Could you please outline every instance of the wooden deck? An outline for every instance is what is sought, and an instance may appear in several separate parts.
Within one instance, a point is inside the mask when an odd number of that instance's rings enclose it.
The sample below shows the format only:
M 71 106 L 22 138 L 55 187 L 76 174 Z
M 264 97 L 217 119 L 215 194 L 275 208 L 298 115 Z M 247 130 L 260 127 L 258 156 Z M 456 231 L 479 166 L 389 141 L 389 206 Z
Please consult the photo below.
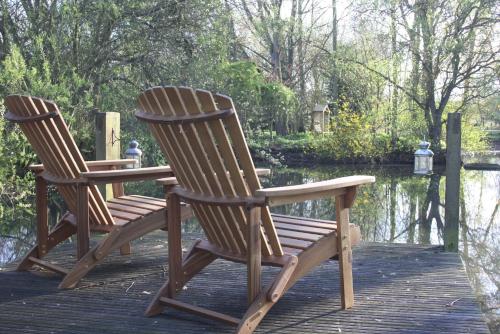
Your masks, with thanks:
M 275 306 L 257 329 L 257 333 L 489 333 L 465 274 L 462 264 L 457 254 L 441 252 L 440 247 L 366 243 L 354 249 L 354 271 L 355 307 L 350 310 L 340 310 L 337 262 L 325 263 L 296 284 Z M 76 290 L 58 290 L 59 277 L 46 273 L 14 272 L 11 266 L 0 270 L 0 333 L 231 333 L 234 328 L 173 310 L 159 316 L 147 319 L 142 314 L 154 294 L 164 281 L 167 270 L 166 237 L 161 231 L 134 242 L 132 256 L 114 255 L 88 275 Z M 245 308 L 246 298 L 246 271 L 243 265 L 218 260 L 190 282 L 181 296 L 188 295 L 191 302 L 239 317 Z M 57 260 L 63 266 L 69 256 L 74 257 L 69 245 L 63 245 L 50 258 Z M 187 234 L 183 244 L 187 248 L 196 238 L 197 234 Z M 264 281 L 276 271 L 272 268 L 265 268 Z M 205 279 L 210 274 L 211 280 Z

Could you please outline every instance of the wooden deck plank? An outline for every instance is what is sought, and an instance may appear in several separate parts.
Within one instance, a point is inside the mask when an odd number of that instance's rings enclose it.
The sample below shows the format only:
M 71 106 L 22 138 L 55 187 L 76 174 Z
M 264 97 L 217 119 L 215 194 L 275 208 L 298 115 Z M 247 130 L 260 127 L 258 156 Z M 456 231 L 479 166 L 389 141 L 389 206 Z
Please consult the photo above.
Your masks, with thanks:
M 457 253 L 443 253 L 440 248 L 428 246 L 379 244 L 365 243 L 353 249 L 353 264 L 355 304 L 351 310 L 341 310 L 338 278 L 338 262 L 326 262 L 296 284 L 275 306 L 257 329 L 256 333 L 278 332 L 287 333 L 489 333 Z M 76 290 L 58 290 L 59 276 L 46 273 L 13 272 L 14 264 L 0 270 L 0 332 L 25 333 L 107 333 L 111 332 L 136 333 L 232 333 L 235 328 L 170 309 L 160 316 L 146 318 L 142 314 L 154 294 L 168 275 L 165 233 L 160 231 L 148 235 L 133 244 L 134 252 L 131 256 L 112 255 L 86 277 Z M 246 307 L 246 290 L 244 282 L 246 278 L 245 266 L 221 260 L 217 260 L 186 286 L 180 297 L 204 307 L 239 318 Z M 69 245 L 63 245 L 48 256 L 48 260 L 56 261 L 60 266 L 67 266 L 75 250 Z M 266 268 L 263 272 L 263 287 L 277 272 L 278 268 Z M 182 247 L 187 248 L 200 235 L 187 234 Z

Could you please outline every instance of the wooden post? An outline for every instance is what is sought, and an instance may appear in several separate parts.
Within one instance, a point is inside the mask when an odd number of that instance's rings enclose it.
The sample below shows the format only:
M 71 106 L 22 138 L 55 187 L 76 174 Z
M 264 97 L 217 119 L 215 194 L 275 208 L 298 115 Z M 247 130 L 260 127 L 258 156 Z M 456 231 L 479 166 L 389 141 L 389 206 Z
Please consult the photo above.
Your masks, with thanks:
M 89 240 L 90 236 L 89 219 L 89 197 L 88 186 L 85 184 L 78 184 L 76 188 L 77 188 L 76 200 L 77 204 L 77 257 L 79 261 L 89 250 Z
M 446 155 L 446 179 L 445 202 L 445 215 L 444 238 L 445 251 L 458 251 L 459 223 L 459 205 L 460 183 L 461 155 L 461 113 L 449 113 L 447 123 L 447 136 L 446 140 L 447 144 Z
M 36 206 L 37 228 L 38 258 L 42 258 L 47 252 L 48 232 L 48 221 L 47 184 L 45 180 L 40 176 L 36 176 Z
M 168 269 L 169 273 L 169 288 L 167 296 L 170 298 L 174 298 L 182 280 L 182 255 L 181 232 L 181 212 L 180 199 L 178 195 L 172 192 L 166 194 L 168 213 L 166 213 L 166 217 L 168 229 L 168 259 L 169 265 Z
M 356 193 L 356 188 L 350 189 L 346 195 L 337 196 L 335 200 L 336 210 L 337 232 L 337 244 L 338 248 L 340 280 L 341 298 L 341 305 L 344 310 L 352 307 L 354 303 L 353 281 L 352 268 L 352 253 L 350 241 L 349 218 L 349 208 L 352 204 Z
M 261 207 L 246 207 L 247 229 L 247 234 L 246 238 L 247 248 L 247 278 L 248 300 L 248 305 L 251 305 L 255 299 L 259 294 L 261 290 L 261 248 L 260 231 Z
M 96 115 L 96 160 L 109 160 L 120 159 L 120 114 L 115 112 L 98 112 Z M 107 200 L 113 198 L 113 185 L 110 184 L 106 185 L 98 186 L 103 196 Z

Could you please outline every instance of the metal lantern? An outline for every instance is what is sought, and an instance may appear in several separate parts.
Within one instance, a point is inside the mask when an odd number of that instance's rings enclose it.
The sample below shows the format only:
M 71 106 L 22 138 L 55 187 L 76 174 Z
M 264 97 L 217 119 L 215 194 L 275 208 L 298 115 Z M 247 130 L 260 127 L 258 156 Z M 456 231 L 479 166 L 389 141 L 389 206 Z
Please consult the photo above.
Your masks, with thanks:
M 125 158 L 128 159 L 135 159 L 136 161 L 135 163 L 126 165 L 126 168 L 132 169 L 135 168 L 140 168 L 141 166 L 141 161 L 142 151 L 138 148 L 139 144 L 136 140 L 132 140 L 129 144 L 129 148 L 126 150 L 125 154 Z
M 421 141 L 419 145 L 419 149 L 414 154 L 415 158 L 414 163 L 414 173 L 423 175 L 432 174 L 433 164 L 433 157 L 434 153 L 429 149 L 430 143 L 426 141 Z

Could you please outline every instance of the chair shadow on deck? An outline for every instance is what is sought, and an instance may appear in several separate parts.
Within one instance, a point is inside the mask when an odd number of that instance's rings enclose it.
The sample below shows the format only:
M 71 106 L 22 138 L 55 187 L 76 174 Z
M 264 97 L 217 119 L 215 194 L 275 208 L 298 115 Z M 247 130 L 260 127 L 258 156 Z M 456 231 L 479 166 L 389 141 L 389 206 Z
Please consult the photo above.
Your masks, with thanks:
M 60 280 L 60 276 L 54 273 L 46 272 L 41 272 L 34 275 L 25 272 L 9 271 L 0 271 L 0 282 L 2 282 L 2 288 L 0 288 L 0 305 L 11 302 L 21 300 L 44 296 L 48 296 L 60 293 L 58 286 Z M 41 275 L 45 278 L 43 280 L 39 279 Z

